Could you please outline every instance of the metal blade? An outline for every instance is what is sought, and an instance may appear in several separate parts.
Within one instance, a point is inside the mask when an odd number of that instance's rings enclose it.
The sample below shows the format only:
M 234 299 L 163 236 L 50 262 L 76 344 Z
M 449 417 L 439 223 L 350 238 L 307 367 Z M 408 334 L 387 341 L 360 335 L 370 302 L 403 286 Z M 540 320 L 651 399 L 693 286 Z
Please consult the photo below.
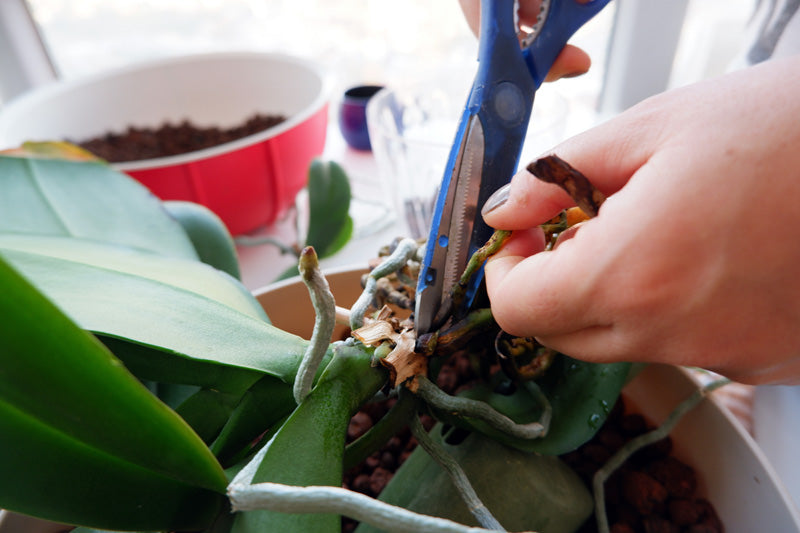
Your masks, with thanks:
M 478 200 L 480 193 L 484 154 L 484 129 L 476 114 L 470 118 L 455 164 L 443 206 L 435 244 L 427 269 L 421 275 L 426 276 L 427 286 L 417 297 L 415 316 L 415 327 L 418 336 L 441 326 L 434 321 L 442 303 L 459 279 L 469 259 L 471 237 L 478 209 Z

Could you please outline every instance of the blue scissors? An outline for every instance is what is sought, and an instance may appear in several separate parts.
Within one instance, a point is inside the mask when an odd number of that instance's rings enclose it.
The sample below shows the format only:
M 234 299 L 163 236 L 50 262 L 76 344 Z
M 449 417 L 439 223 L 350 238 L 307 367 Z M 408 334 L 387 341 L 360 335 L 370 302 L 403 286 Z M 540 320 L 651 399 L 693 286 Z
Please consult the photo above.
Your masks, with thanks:
M 535 93 L 558 55 L 571 36 L 611 0 L 543 0 L 537 22 L 529 31 L 521 32 L 516 18 L 517 4 L 515 0 L 481 0 L 481 17 L 478 68 L 450 153 L 436 201 L 416 294 L 415 327 L 418 337 L 442 326 L 437 315 L 463 272 L 471 255 L 490 238 L 493 230 L 482 221 L 480 209 L 491 194 L 510 180 L 516 169 L 530 118 Z M 470 306 L 481 278 L 478 274 L 467 289 L 466 306 Z

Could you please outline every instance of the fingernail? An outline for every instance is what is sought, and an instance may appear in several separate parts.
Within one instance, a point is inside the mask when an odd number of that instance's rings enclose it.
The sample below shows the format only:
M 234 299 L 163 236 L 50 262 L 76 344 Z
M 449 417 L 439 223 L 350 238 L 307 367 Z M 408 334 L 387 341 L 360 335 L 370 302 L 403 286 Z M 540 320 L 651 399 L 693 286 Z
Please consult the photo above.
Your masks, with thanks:
M 508 183 L 497 190 L 488 198 L 481 210 L 482 217 L 506 203 L 509 198 L 511 184 Z

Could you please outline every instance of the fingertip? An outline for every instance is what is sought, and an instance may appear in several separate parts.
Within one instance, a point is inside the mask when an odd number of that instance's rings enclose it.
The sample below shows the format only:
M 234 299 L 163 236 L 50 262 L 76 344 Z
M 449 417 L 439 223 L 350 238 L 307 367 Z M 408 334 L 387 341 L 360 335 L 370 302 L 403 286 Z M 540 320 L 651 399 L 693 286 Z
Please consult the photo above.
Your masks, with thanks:
M 545 82 L 550 82 L 565 78 L 577 77 L 588 72 L 591 66 L 591 58 L 588 53 L 578 47 L 567 44 L 560 52 L 551 68 L 545 78 Z
M 482 211 L 483 218 L 487 225 L 497 229 L 513 230 L 528 229 L 546 222 L 565 208 L 574 205 L 572 199 L 558 186 L 544 182 L 538 179 L 529 172 L 523 169 L 513 177 L 511 183 L 500 189 L 488 199 Z
M 508 333 L 525 336 L 545 336 L 562 335 L 592 327 L 607 325 L 607 313 L 598 295 L 602 294 L 597 284 L 601 278 L 593 273 L 598 250 L 602 243 L 590 237 L 580 238 L 586 231 L 579 231 L 575 237 L 565 242 L 555 251 L 542 251 L 544 236 L 540 234 L 541 241 L 532 241 L 534 236 L 530 233 L 505 251 L 506 255 L 498 257 L 494 262 L 487 264 L 486 276 L 487 290 L 495 320 Z M 583 229 L 588 229 L 590 222 Z
M 497 257 L 512 256 L 520 256 L 527 257 L 538 253 L 544 250 L 545 246 L 545 238 L 543 230 L 539 226 L 523 230 L 517 230 L 513 232 L 505 244 L 495 256 Z
M 480 3 L 476 0 L 459 0 L 459 3 L 468 25 L 470 29 L 475 36 L 478 36 L 480 21 Z
M 539 227 L 527 230 L 514 231 L 511 237 L 499 252 L 489 258 L 484 269 L 487 288 L 495 319 L 504 330 L 513 334 L 517 334 L 517 329 L 521 316 L 518 310 L 519 298 L 520 294 L 515 272 L 520 263 L 543 251 L 545 247 L 545 235 Z
M 493 288 L 497 287 L 513 268 L 521 262 L 526 257 L 519 255 L 506 255 L 501 257 L 496 256 L 489 258 L 484 267 L 484 271 L 487 287 L 491 295 Z
M 484 267 L 487 292 L 491 303 L 491 308 L 494 319 L 503 330 L 514 335 L 525 335 L 516 330 L 519 320 L 519 314 L 517 310 L 517 299 L 520 295 L 513 290 L 513 274 L 515 270 L 527 257 L 522 255 L 506 255 L 504 256 L 495 256 L 489 259 Z
M 485 266 L 485 275 L 488 283 L 497 286 L 515 266 L 525 259 L 542 251 L 545 246 L 545 239 L 542 230 L 538 227 L 530 229 L 514 231 L 500 250 L 489 258 Z

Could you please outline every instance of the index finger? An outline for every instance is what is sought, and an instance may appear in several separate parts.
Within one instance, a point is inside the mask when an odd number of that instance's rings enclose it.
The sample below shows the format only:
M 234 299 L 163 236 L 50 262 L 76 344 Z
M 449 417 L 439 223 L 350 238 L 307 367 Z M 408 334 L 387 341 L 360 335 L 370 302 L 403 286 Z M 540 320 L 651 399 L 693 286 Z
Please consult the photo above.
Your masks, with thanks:
M 605 195 L 609 196 L 621 189 L 654 154 L 664 135 L 666 120 L 660 116 L 657 105 L 645 102 L 611 120 L 563 142 L 551 151 L 584 174 L 591 183 Z M 526 170 L 521 170 L 514 176 L 509 184 L 499 190 L 486 201 L 483 211 L 484 221 L 494 228 L 511 230 L 528 228 L 545 223 L 563 209 L 575 205 L 571 198 L 558 186 L 542 182 Z

